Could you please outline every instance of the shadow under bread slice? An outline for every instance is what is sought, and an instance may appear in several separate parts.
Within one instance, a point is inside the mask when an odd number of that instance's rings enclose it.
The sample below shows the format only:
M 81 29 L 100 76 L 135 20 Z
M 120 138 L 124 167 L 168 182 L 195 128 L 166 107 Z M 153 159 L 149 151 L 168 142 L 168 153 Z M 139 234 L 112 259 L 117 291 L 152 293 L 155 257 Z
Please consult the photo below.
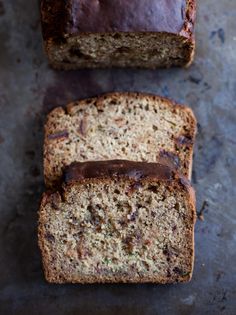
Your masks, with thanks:
M 64 182 L 60 190 L 53 192 L 47 192 L 43 196 L 39 212 L 39 226 L 38 230 L 39 244 L 42 254 L 46 280 L 53 283 L 71 283 L 122 282 L 139 283 L 143 282 L 164 283 L 186 282 L 191 279 L 193 269 L 194 253 L 195 197 L 194 191 L 189 182 L 169 166 L 156 163 L 134 162 L 121 160 L 92 162 L 74 163 L 65 170 L 64 177 Z
M 136 161 L 157 162 L 160 158 L 169 159 L 180 172 L 189 178 L 191 178 L 192 156 L 196 130 L 196 120 L 192 111 L 189 107 L 177 104 L 165 98 L 148 94 L 134 93 L 113 93 L 94 98 L 80 101 L 69 104 L 66 109 L 60 107 L 55 109 L 48 115 L 45 127 L 44 156 L 44 172 L 46 185 L 52 188 L 62 175 L 62 169 L 73 162 L 78 161 L 122 159 Z

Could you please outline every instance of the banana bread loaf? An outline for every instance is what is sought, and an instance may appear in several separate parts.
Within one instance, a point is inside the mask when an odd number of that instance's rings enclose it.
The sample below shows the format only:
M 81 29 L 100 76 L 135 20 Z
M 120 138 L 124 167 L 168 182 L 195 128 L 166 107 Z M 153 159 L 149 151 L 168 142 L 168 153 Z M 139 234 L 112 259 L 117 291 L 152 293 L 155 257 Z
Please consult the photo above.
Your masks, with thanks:
M 167 99 L 151 95 L 135 93 L 112 93 L 96 98 L 79 101 L 68 105 L 66 110 L 59 108 L 54 109 L 48 116 L 45 128 L 44 159 L 44 172 L 46 185 L 52 188 L 61 176 L 63 167 L 77 161 L 120 159 L 139 161 L 155 162 L 161 158 L 168 158 L 185 175 L 190 178 L 191 172 L 193 146 L 196 130 L 196 120 L 190 108 L 178 105 Z
M 156 163 L 134 162 L 118 160 L 96 162 L 74 163 L 65 170 L 63 186 L 56 192 L 44 194 L 39 213 L 39 245 L 42 251 L 44 271 L 47 281 L 55 283 L 134 282 L 172 283 L 189 281 L 192 276 L 194 253 L 195 196 L 189 182 L 168 166 Z
M 194 27 L 196 7 L 196 0 L 115 0 L 74 0 L 64 1 L 42 0 L 41 4 L 42 18 L 42 28 L 46 51 L 51 65 L 59 69 L 66 69 L 87 68 L 116 66 L 117 67 L 142 67 L 149 68 L 179 66 L 186 66 L 190 64 L 193 58 L 194 50 Z

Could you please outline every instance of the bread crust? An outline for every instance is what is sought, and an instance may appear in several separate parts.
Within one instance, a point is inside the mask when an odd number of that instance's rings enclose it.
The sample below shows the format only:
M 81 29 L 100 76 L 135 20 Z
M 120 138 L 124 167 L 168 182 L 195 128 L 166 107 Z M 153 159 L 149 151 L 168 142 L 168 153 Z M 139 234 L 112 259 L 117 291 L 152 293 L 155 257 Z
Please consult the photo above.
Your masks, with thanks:
M 174 174 L 172 171 L 171 166 L 168 162 L 168 159 L 166 164 L 154 163 L 138 162 L 123 160 L 110 160 L 106 161 L 97 161 L 79 162 L 75 162 L 65 168 L 64 173 L 64 181 L 68 186 L 68 184 L 84 180 L 85 179 L 115 177 L 126 177 L 131 178 L 136 181 L 147 177 L 152 178 L 169 181 L 173 179 Z
M 46 280 L 51 283 L 122 283 L 157 283 L 162 284 L 182 282 L 187 282 L 191 280 L 194 266 L 194 227 L 196 220 L 195 192 L 188 180 L 179 174 L 175 170 L 170 168 L 170 173 L 174 174 L 172 179 L 155 176 L 150 177 L 149 175 L 138 179 L 131 176 L 129 172 L 125 175 L 124 173 L 116 173 L 116 175 L 107 173 L 105 177 L 82 178 L 65 183 L 62 186 L 62 190 L 54 192 L 47 192 L 43 194 L 41 205 L 39 210 L 38 243 L 42 254 L 44 271 Z M 128 180 L 130 185 L 138 184 L 145 185 L 145 183 L 161 182 L 166 181 L 169 189 L 175 189 L 179 186 L 181 191 L 185 192 L 187 198 L 188 208 L 190 215 L 189 229 L 187 234 L 191 245 L 190 252 L 190 261 L 189 259 L 190 272 L 185 275 L 178 274 L 174 277 L 151 277 L 147 275 L 140 277 L 134 277 L 131 275 L 100 275 L 79 276 L 75 279 L 69 279 L 63 272 L 59 274 L 51 265 L 50 249 L 47 245 L 47 230 L 46 226 L 47 222 L 47 214 L 46 205 L 49 204 L 56 206 L 67 199 L 67 194 L 70 189 L 75 187 L 79 190 L 83 186 L 87 184 L 110 184 L 115 177 L 117 180 Z M 84 164 L 88 164 L 86 161 Z
M 177 66 L 183 66 L 188 67 L 192 62 L 194 55 L 195 47 L 194 30 L 196 11 L 196 0 L 182 0 L 178 1 L 174 0 L 134 0 L 130 1 L 122 0 L 118 1 L 114 0 L 103 0 L 97 1 L 77 0 L 64 1 L 42 0 L 41 5 L 42 27 L 45 49 L 50 63 L 54 68 L 59 69 L 70 70 L 79 68 L 116 67 L 122 67 L 126 66 L 142 68 L 149 68 Z M 115 37 L 122 33 L 128 35 L 133 35 L 144 36 L 147 34 L 154 36 L 158 34 L 162 37 L 173 36 L 184 45 L 185 49 L 182 53 L 182 61 L 171 60 L 162 64 L 152 63 L 140 59 L 139 62 L 135 62 L 127 56 L 121 58 L 121 63 L 117 60 L 113 59 L 108 62 L 104 62 L 99 59 L 87 61 L 86 58 L 82 64 L 77 64 L 64 56 L 63 61 L 56 60 L 53 51 L 59 51 L 65 48 L 69 39 L 77 37 L 85 39 L 90 35 L 97 34 L 104 36 L 109 35 Z M 124 60 L 129 59 L 128 63 Z M 154 41 L 157 42 L 157 36 Z
M 188 135 L 189 142 L 182 144 L 188 147 L 188 154 L 185 163 L 185 171 L 184 175 L 191 179 L 192 168 L 192 162 L 193 150 L 197 128 L 197 124 L 196 119 L 192 110 L 187 106 L 178 104 L 172 100 L 159 96 L 146 93 L 126 92 L 116 92 L 112 93 L 108 93 L 96 98 L 92 98 L 71 103 L 67 105 L 66 110 L 61 107 L 56 108 L 48 114 L 47 119 L 45 126 L 44 154 L 44 174 L 46 186 L 51 187 L 57 182 L 59 177 L 53 169 L 51 159 L 50 144 L 52 140 L 50 138 L 52 134 L 56 131 L 56 124 L 57 120 L 66 115 L 70 116 L 74 116 L 79 109 L 83 109 L 90 105 L 92 105 L 102 109 L 105 105 L 105 100 L 113 100 L 126 99 L 130 101 L 137 99 L 141 101 L 147 99 L 156 103 L 160 102 L 166 107 L 173 111 L 178 110 L 181 112 L 186 113 L 188 117 L 189 134 Z M 62 133 L 58 135 L 58 139 L 53 139 L 56 141 L 63 141 L 63 136 L 67 135 Z M 109 106 L 117 106 L 112 104 Z
M 133 0 L 128 2 L 125 0 L 115 1 L 117 0 L 104 0 L 96 1 L 78 0 L 62 1 L 42 0 L 41 5 L 42 24 L 43 36 L 45 40 L 52 39 L 61 42 L 65 37 L 77 34 L 98 33 L 135 32 L 148 32 L 153 33 L 157 32 L 170 33 L 182 36 L 189 39 L 193 37 L 193 31 L 195 19 L 196 7 L 196 0 L 183 0 L 179 1 L 173 0 L 168 1 L 164 0 L 151 0 L 147 1 Z

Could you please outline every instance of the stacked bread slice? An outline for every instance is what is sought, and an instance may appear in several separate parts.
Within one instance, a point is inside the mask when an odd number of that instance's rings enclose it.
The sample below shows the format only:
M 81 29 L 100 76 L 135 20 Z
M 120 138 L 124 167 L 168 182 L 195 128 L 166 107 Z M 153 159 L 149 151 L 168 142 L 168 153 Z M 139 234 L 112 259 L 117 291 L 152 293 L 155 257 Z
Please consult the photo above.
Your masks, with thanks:
M 46 280 L 56 283 L 72 282 L 77 283 L 110 282 L 146 282 L 165 283 L 184 282 L 190 280 L 193 268 L 194 248 L 195 200 L 193 189 L 190 184 L 193 148 L 196 131 L 196 121 L 193 113 L 188 107 L 176 104 L 166 99 L 157 96 L 135 93 L 113 93 L 69 104 L 66 109 L 56 108 L 48 116 L 45 128 L 44 161 L 45 182 L 48 190 L 43 196 L 39 213 L 39 243 L 42 253 Z

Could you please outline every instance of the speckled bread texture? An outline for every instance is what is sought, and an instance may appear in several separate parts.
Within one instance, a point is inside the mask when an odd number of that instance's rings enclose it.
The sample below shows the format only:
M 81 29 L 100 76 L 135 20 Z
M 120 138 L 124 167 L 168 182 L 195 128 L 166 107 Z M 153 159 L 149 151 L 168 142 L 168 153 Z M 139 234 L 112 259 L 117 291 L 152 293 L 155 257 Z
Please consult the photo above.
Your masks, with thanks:
M 119 161 L 75 163 L 66 170 L 64 183 L 60 191 L 44 194 L 39 213 L 39 227 L 38 231 L 39 245 L 42 252 L 44 270 L 47 281 L 54 283 L 67 283 L 124 282 L 139 283 L 143 282 L 166 283 L 186 282 L 191 279 L 193 269 L 194 253 L 195 195 L 189 182 L 168 166 L 155 163 L 152 164 L 117 160 Z
M 53 187 L 61 177 L 63 168 L 75 161 L 122 159 L 137 161 L 155 162 L 161 158 L 167 158 L 187 177 L 191 178 L 192 155 L 196 129 L 196 121 L 193 113 L 188 107 L 176 104 L 167 99 L 157 96 L 135 93 L 111 93 L 100 97 L 79 101 L 68 105 L 66 110 L 62 108 L 56 108 L 48 115 L 45 127 L 44 160 L 44 168 L 45 182 L 48 187 Z
M 74 0 L 64 1 L 42 0 L 41 4 L 42 20 L 42 26 L 45 48 L 50 62 L 53 67 L 60 69 L 93 68 L 100 67 L 138 67 L 149 68 L 179 66 L 187 66 L 192 62 L 195 48 L 194 29 L 196 6 L 196 0 L 118 0 Z

